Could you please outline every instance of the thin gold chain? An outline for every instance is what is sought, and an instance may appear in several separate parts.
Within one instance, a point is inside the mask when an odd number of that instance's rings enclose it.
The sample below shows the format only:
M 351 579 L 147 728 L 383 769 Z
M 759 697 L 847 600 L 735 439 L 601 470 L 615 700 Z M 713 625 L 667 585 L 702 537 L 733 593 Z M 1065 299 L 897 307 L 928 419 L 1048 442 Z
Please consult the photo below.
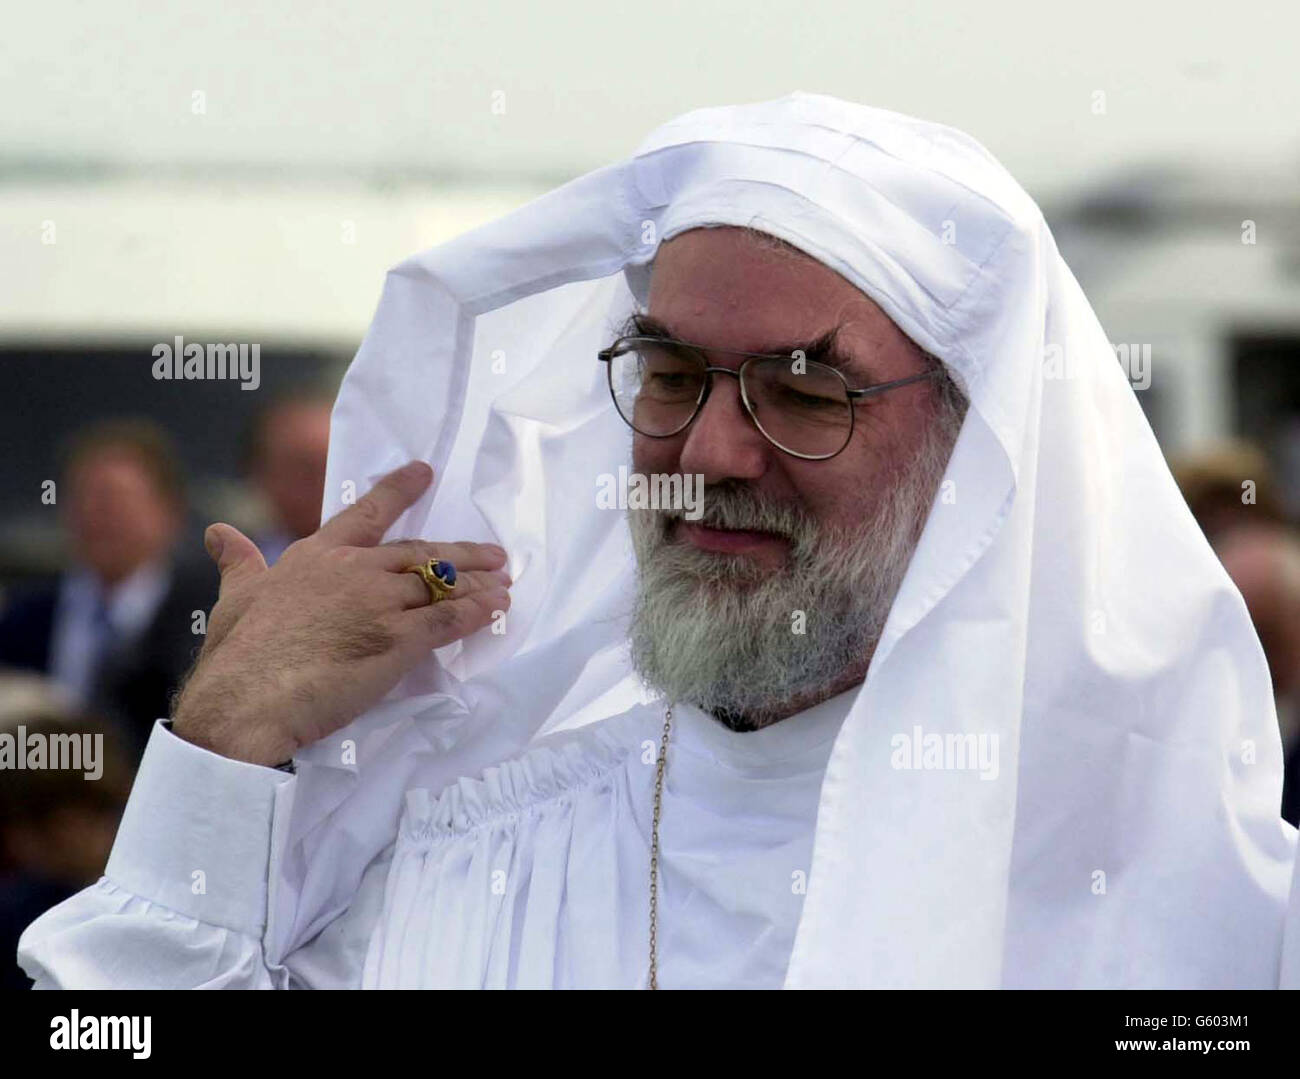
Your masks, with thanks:
M 657 991 L 657 951 L 658 897 L 657 893 L 659 854 L 659 829 L 662 805 L 662 794 L 668 744 L 672 718 L 672 705 L 666 711 L 657 765 L 654 800 L 650 862 L 649 988 Z

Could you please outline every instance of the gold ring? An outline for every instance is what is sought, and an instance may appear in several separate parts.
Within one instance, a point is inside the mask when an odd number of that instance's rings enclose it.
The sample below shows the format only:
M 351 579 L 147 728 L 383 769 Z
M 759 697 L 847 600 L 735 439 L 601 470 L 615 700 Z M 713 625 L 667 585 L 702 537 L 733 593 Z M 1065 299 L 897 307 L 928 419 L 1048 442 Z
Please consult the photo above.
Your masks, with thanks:
M 403 571 L 418 574 L 430 591 L 430 605 L 451 597 L 457 586 L 457 572 L 451 562 L 431 560 L 408 567 Z

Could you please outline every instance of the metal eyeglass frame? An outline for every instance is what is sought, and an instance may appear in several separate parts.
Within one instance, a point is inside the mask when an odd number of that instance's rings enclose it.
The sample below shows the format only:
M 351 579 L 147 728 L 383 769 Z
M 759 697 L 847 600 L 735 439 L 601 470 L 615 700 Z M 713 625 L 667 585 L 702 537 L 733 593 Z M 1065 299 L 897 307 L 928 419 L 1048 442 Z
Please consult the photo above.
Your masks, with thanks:
M 762 353 L 723 349 L 712 349 L 675 339 L 649 334 L 634 334 L 619 337 L 608 347 L 597 352 L 598 360 L 607 364 L 607 380 L 617 413 L 637 433 L 650 438 L 671 438 L 681 433 L 698 417 L 712 389 L 713 374 L 726 374 L 737 378 L 745 411 L 764 438 L 781 452 L 803 460 L 829 460 L 847 448 L 855 428 L 856 410 L 853 406 L 863 400 L 903 386 L 938 376 L 942 372 L 936 369 L 858 389 L 850 388 L 844 376 L 837 368 L 815 361 L 805 361 L 807 365 L 831 372 L 843 385 L 849 407 L 850 424 L 843 445 L 833 453 L 818 455 L 802 454 L 780 445 L 761 425 L 746 394 L 743 374 L 750 363 L 760 359 L 788 361 L 793 358 L 782 354 Z M 701 361 L 705 376 L 703 387 L 690 416 L 675 430 L 665 434 L 655 435 L 637 429 L 621 411 L 613 382 L 613 359 L 627 342 L 647 342 L 677 346 L 695 352 Z M 706 351 L 746 358 L 737 369 L 709 365 L 703 357 Z

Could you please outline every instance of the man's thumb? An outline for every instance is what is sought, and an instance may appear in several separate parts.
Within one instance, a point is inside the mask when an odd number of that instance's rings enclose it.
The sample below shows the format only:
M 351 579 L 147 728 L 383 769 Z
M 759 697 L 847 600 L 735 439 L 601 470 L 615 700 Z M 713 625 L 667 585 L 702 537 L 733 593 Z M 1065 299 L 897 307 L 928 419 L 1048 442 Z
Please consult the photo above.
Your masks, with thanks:
M 210 525 L 204 535 L 204 544 L 209 554 L 217 565 L 224 585 L 238 579 L 267 569 L 265 560 L 252 540 L 232 526 L 222 523 Z

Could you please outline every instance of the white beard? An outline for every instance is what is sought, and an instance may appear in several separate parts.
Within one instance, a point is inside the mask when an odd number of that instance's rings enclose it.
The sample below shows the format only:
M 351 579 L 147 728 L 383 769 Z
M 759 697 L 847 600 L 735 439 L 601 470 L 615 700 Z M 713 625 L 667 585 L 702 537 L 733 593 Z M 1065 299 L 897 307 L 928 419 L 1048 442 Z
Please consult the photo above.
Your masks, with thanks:
M 854 673 L 863 678 L 928 515 L 961 421 L 934 424 L 915 457 L 896 472 L 873 517 L 854 529 L 823 527 L 798 504 L 771 503 L 739 481 L 715 485 L 704 490 L 702 525 L 773 532 L 790 539 L 790 557 L 783 572 L 764 573 L 747 557 L 710 552 L 666 538 L 680 510 L 629 510 L 629 525 L 638 562 L 637 600 L 630 630 L 632 663 L 644 681 L 671 701 L 688 702 L 738 728 L 764 727 L 790 713 L 792 704 L 819 700 Z

